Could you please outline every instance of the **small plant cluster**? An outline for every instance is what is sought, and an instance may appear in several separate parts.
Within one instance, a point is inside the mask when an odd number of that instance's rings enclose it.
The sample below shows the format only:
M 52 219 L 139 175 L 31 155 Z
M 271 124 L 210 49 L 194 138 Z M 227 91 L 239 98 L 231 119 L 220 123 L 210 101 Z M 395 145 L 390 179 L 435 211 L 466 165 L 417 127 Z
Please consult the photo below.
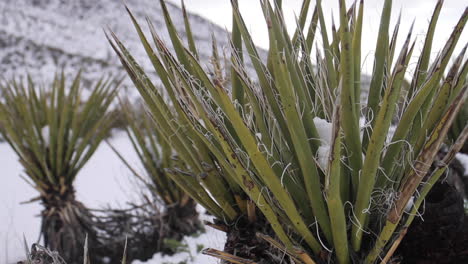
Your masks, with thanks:
M 320 1 L 312 9 L 309 0 L 303 2 L 296 31 L 291 35 L 287 32 L 280 0 L 260 1 L 270 37 L 268 59 L 262 61 L 240 12 L 237 1 L 232 1 L 233 15 L 230 65 L 224 71 L 214 43 L 212 68 L 206 69 L 200 61 L 188 18 L 184 15 L 187 44 L 183 43 L 173 23 L 165 3 L 160 0 L 170 38 L 172 50 L 160 36 L 148 17 L 149 36 L 129 10 L 129 15 L 151 62 L 164 87 L 156 86 L 117 36 L 109 29 L 107 37 L 144 101 L 162 141 L 171 146 L 183 166 L 174 165 L 167 169 L 171 178 L 195 200 L 226 225 L 227 229 L 245 214 L 249 226 L 265 220 L 273 231 L 274 238 L 258 234 L 295 263 L 320 263 L 330 261 L 341 263 L 385 263 L 390 260 L 430 189 L 446 170 L 448 164 L 465 143 L 468 133 L 466 118 L 450 141 L 446 140 L 449 129 L 466 100 L 468 63 L 464 57 L 466 46 L 449 65 L 455 47 L 468 19 L 468 8 L 463 14 L 444 47 L 436 57 L 431 57 L 433 38 L 443 1 L 437 1 L 412 78 L 405 87 L 408 65 L 416 47 L 410 29 L 401 48 L 397 49 L 399 21 L 389 36 L 392 0 L 385 0 L 382 11 L 374 64 L 367 101 L 361 101 L 361 49 L 364 1 L 356 2 L 348 9 L 344 0 L 339 1 L 339 24 L 328 31 Z M 445 142 L 450 150 L 431 170 L 439 150 Z M 233 255 L 207 250 L 213 255 L 232 261 Z M 246 59 L 253 65 L 256 74 L 252 77 L 246 67 Z M 238 263 L 248 263 L 253 260 L 235 258 Z M 324 133 L 323 125 L 330 127 L 328 134 Z M 395 131 L 391 135 L 392 121 Z M 309 15 L 312 21 L 306 26 Z

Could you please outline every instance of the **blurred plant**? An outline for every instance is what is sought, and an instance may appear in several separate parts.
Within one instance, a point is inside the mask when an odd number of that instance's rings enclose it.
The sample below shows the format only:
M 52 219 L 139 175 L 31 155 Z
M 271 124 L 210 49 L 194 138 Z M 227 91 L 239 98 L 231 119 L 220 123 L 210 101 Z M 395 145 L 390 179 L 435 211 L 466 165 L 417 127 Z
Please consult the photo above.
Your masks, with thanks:
M 158 130 L 148 114 L 143 111 L 137 111 L 137 107 L 131 106 L 130 102 L 121 100 L 121 110 L 128 125 L 125 130 L 139 159 L 143 166 L 148 177 L 141 176 L 130 162 L 125 159 L 124 155 L 111 145 L 115 152 L 124 163 L 151 192 L 155 197 L 166 205 L 178 205 L 183 206 L 188 203 L 189 197 L 167 174 L 166 168 L 170 168 L 177 167 L 184 171 L 184 164 L 179 162 L 176 156 L 173 156 L 172 148 L 162 139 Z
M 52 251 L 47 248 L 35 243 L 31 246 L 31 250 L 29 250 L 26 240 L 24 243 L 26 254 L 26 260 L 17 262 L 20 264 L 66 264 L 66 261 L 61 257 L 57 251 Z M 88 253 L 89 252 L 88 239 L 86 236 L 83 251 L 83 264 L 92 264 Z M 121 259 L 120 264 L 127 264 L 126 257 L 126 248 L 127 244 L 125 242 L 125 245 Z
M 131 238 L 132 242 L 129 247 L 128 252 L 129 258 L 143 259 L 152 257 L 157 251 L 166 254 L 172 254 L 180 252 L 174 243 L 179 243 L 187 235 L 192 235 L 201 230 L 203 226 L 199 220 L 195 202 L 171 178 L 168 174 L 171 173 L 170 168 L 181 171 L 188 171 L 185 164 L 173 153 L 172 149 L 162 138 L 150 116 L 140 108 L 133 106 L 127 100 L 121 100 L 120 112 L 124 115 L 125 123 L 129 125 L 125 129 L 135 151 L 145 171 L 145 176 L 140 175 L 133 164 L 125 158 L 125 152 L 119 151 L 109 143 L 111 147 L 123 162 L 143 184 L 150 195 L 145 195 L 143 198 L 153 206 L 148 206 L 146 217 L 137 216 L 135 220 L 141 223 L 144 218 L 150 220 L 146 229 L 142 234 L 123 232 Z M 151 237 L 151 241 L 137 241 L 144 237 Z M 151 244 L 151 246 L 140 247 L 144 244 Z M 149 233 L 148 230 L 155 230 Z
M 66 264 L 65 260 L 60 256 L 58 252 L 49 250 L 49 249 L 42 246 L 38 244 L 32 244 L 31 249 L 30 251 L 26 244 L 26 260 L 22 261 L 19 261 L 18 264 L 32 264 L 36 263 L 47 264 Z
M 110 78 L 100 80 L 91 90 L 88 98 L 83 98 L 84 94 L 80 85 L 80 74 L 78 73 L 70 85 L 63 74 L 55 78 L 52 85 L 38 87 L 30 77 L 25 81 L 12 81 L 1 84 L 3 97 L 0 103 L 0 132 L 18 156 L 27 177 L 27 182 L 39 192 L 39 196 L 31 201 L 39 200 L 43 203 L 41 233 L 44 237 L 45 246 L 61 253 L 65 260 L 71 263 L 82 263 L 83 245 L 87 233 L 93 246 L 98 246 L 97 235 L 91 213 L 83 204 L 76 200 L 73 183 L 78 173 L 91 157 L 101 142 L 108 134 L 114 118 L 106 112 L 115 96 L 118 84 Z
M 431 64 L 431 48 L 442 1 L 437 2 L 413 77 L 407 90 L 402 90 L 408 64 L 413 53 L 415 41 L 411 42 L 412 29 L 399 51 L 396 47 L 400 22 L 396 24 L 393 35 L 389 35 L 392 0 L 385 0 L 381 18 L 373 70 L 367 103 L 360 101 L 361 88 L 361 40 L 364 6 L 363 0 L 347 9 L 344 0 L 340 0 L 339 27 L 332 25 L 331 35 L 327 29 L 320 0 L 315 7 L 309 27 L 305 26 L 310 10 L 310 1 L 304 1 L 297 22 L 298 26 L 292 37 L 287 32 L 280 1 L 260 1 L 268 27 L 270 43 L 267 61 L 262 61 L 239 11 L 237 1 L 232 0 L 233 20 L 230 83 L 226 81 L 215 44 L 213 52 L 213 70 L 202 68 L 186 14 L 185 19 L 188 48 L 181 41 L 164 2 L 160 0 L 172 44 L 173 52 L 159 36 L 153 24 L 147 19 L 154 48 L 131 12 L 129 13 L 143 45 L 165 89 L 158 89 L 116 35 L 110 31 L 107 37 L 144 100 L 159 133 L 186 166 L 184 172 L 174 166 L 169 174 L 176 183 L 227 226 L 218 228 L 228 230 L 238 227 L 241 215 L 247 215 L 247 225 L 262 233 L 267 222 L 274 232 L 275 239 L 260 233 L 256 235 L 280 250 L 279 258 L 270 258 L 269 263 L 280 263 L 286 255 L 295 263 L 326 263 L 331 260 L 340 263 L 373 263 L 381 259 L 385 264 L 392 256 L 417 213 L 424 198 L 466 140 L 468 133 L 467 123 L 444 157 L 431 172 L 430 167 L 467 95 L 466 70 L 463 66 L 465 47 L 450 68 L 448 63 L 468 18 L 467 8 L 443 48 Z M 253 263 L 232 253 L 258 261 L 259 255 L 232 250 L 230 254 L 209 249 L 205 253 L 238 263 Z M 255 77 L 250 76 L 245 66 L 242 46 L 244 46 L 256 73 Z M 321 32 L 321 46 L 314 43 L 318 24 Z M 388 131 L 397 112 L 397 123 L 393 135 Z M 401 99 L 405 103 L 399 112 L 396 107 Z M 360 118 L 366 121 L 364 127 L 360 127 Z M 237 232 L 242 237 L 250 232 Z M 317 50 L 313 61 L 312 50 Z M 250 243 L 244 236 L 243 243 Z M 234 239 L 228 235 L 228 243 Z

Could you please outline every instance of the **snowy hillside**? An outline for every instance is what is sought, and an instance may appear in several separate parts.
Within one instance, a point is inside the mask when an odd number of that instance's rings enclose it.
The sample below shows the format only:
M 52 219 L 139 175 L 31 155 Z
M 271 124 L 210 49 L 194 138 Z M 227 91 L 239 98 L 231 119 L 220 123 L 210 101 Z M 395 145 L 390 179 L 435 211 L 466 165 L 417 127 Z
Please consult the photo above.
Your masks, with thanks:
M 117 0 L 103 0 L 99 1 L 91 0 L 68 1 L 56 0 L 1 0 L 0 5 L 0 75 L 7 78 L 29 72 L 37 80 L 48 80 L 52 78 L 57 67 L 65 66 L 68 72 L 72 72 L 79 68 L 84 70 L 84 78 L 88 80 L 96 80 L 104 73 L 123 74 L 123 70 L 118 60 L 104 36 L 103 28 L 108 27 L 116 32 L 137 58 L 147 69 L 151 69 L 150 63 L 146 58 L 144 50 L 133 27 L 121 1 Z M 198 16 L 190 15 L 190 19 L 202 62 L 208 64 L 211 53 L 211 38 L 213 33 L 217 40 L 219 48 L 227 51 L 228 41 L 226 30 Z M 148 15 L 163 38 L 169 40 L 165 27 L 160 4 L 153 0 L 127 0 L 127 4 L 142 24 L 146 26 L 144 18 Z M 169 11 L 173 16 L 173 21 L 184 40 L 184 25 L 180 8 L 168 2 Z

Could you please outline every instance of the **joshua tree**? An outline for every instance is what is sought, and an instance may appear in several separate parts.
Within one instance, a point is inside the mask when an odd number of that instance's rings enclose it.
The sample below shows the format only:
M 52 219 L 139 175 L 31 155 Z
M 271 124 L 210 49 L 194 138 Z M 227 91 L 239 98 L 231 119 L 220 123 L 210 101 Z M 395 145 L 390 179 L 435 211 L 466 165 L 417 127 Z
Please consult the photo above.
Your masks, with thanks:
M 430 189 L 441 176 L 468 136 L 466 121 L 456 140 L 449 143 L 447 153 L 430 169 L 453 121 L 467 97 L 465 47 L 449 67 L 454 49 L 468 18 L 466 9 L 441 52 L 431 61 L 433 37 L 443 1 L 437 2 L 413 76 L 407 89 L 402 89 L 409 61 L 415 50 L 411 29 L 400 49 L 396 48 L 400 23 L 395 26 L 393 35 L 389 35 L 392 0 L 385 0 L 382 12 L 373 69 L 367 102 L 361 102 L 361 41 L 364 1 L 357 2 L 348 9 L 344 0 L 339 0 L 339 26 L 328 33 L 320 1 L 312 9 L 308 0 L 303 2 L 296 31 L 291 37 L 286 30 L 280 1 L 260 1 L 268 27 L 270 40 L 267 61 L 261 61 L 235 0 L 231 1 L 233 9 L 232 49 L 230 70 L 224 75 L 216 50 L 213 51 L 213 70 L 202 67 L 186 16 L 187 48 L 176 31 L 163 0 L 160 0 L 173 48 L 171 52 L 148 18 L 150 39 L 130 11 L 130 16 L 147 54 L 163 84 L 164 90 L 157 88 L 121 41 L 112 32 L 108 32 L 108 39 L 144 100 L 162 140 L 168 144 L 186 166 L 186 172 L 171 168 L 171 178 L 220 221 L 213 226 L 228 231 L 227 253 L 210 249 L 204 252 L 235 263 L 252 263 L 256 261 L 280 264 L 285 257 L 294 263 L 388 263 L 405 235 Z M 250 77 L 244 62 L 249 58 L 257 75 Z M 390 133 L 391 120 L 397 120 L 394 133 Z M 311 22 L 306 26 L 307 16 L 313 11 Z M 397 111 L 396 107 L 401 101 L 403 110 Z

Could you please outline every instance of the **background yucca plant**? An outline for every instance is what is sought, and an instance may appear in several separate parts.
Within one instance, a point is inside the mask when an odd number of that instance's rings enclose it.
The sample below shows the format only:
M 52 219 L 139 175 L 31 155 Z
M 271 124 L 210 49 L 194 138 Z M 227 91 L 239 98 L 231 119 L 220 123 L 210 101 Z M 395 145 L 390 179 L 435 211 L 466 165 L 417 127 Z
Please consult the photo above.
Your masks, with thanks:
M 143 200 L 152 205 L 147 230 L 154 229 L 155 232 L 146 232 L 146 234 L 130 236 L 132 241 L 128 250 L 128 258 L 144 259 L 145 253 L 134 249 L 134 245 L 138 248 L 145 244 L 149 252 L 147 258 L 152 257 L 155 252 L 162 252 L 166 254 L 174 254 L 174 248 L 165 242 L 170 241 L 181 241 L 185 236 L 194 234 L 202 229 L 202 225 L 199 219 L 195 201 L 180 187 L 170 178 L 169 173 L 181 173 L 189 171 L 183 161 L 176 156 L 172 148 L 163 138 L 149 115 L 142 107 L 132 106 L 128 100 L 121 100 L 121 111 L 128 125 L 125 129 L 127 134 L 144 170 L 143 174 L 139 172 L 139 168 L 125 158 L 125 152 L 120 151 L 111 145 L 111 147 L 123 162 L 133 173 L 146 190 Z M 140 237 L 150 237 L 151 241 L 135 241 Z M 143 219 L 135 219 L 141 223 Z M 179 185 L 185 187 L 187 183 Z
M 468 133 L 466 122 L 455 143 L 450 144 L 448 154 L 430 170 L 449 128 L 467 97 L 465 47 L 449 68 L 449 61 L 468 18 L 468 8 L 464 12 L 444 48 L 435 58 L 431 58 L 433 36 L 443 1 L 437 2 L 419 58 L 408 88 L 402 89 L 409 61 L 413 54 L 415 42 L 410 29 L 402 48 L 396 49 L 399 27 L 399 22 L 389 37 L 392 0 L 384 0 L 374 64 L 367 102 L 361 102 L 361 42 L 364 2 L 355 3 L 348 10 L 344 0 L 340 0 L 340 25 L 328 32 L 320 2 L 312 9 L 309 0 L 304 1 L 297 21 L 298 27 L 292 36 L 287 32 L 280 1 L 260 1 L 271 38 L 267 61 L 262 61 L 243 20 L 236 1 L 232 1 L 233 19 L 230 83 L 226 83 L 215 49 L 212 69 L 203 68 L 198 58 L 189 23 L 186 18 L 187 49 L 178 36 L 163 0 L 160 0 L 173 47 L 173 52 L 159 36 L 151 22 L 147 19 L 153 45 L 130 11 L 130 16 L 152 63 L 164 86 L 164 91 L 158 89 L 119 39 L 110 31 L 108 38 L 150 111 L 158 131 L 186 165 L 187 172 L 170 174 L 177 183 L 218 218 L 229 225 L 245 215 L 252 226 L 265 220 L 274 232 L 275 240 L 261 234 L 257 235 L 286 254 L 293 262 L 302 263 L 374 263 L 381 260 L 384 264 L 391 258 L 414 218 L 424 198 L 466 140 Z M 212 250 L 206 252 L 236 263 L 252 263 Z M 244 51 L 255 68 L 256 76 L 249 76 L 244 63 Z M 388 132 L 393 120 L 397 120 L 394 134 Z M 237 251 L 239 255 L 260 260 L 259 255 L 254 256 Z M 318 24 L 321 32 L 321 44 L 317 44 Z M 311 21 L 306 28 L 306 18 L 312 10 Z M 282 258 L 270 258 L 268 262 L 281 262 Z M 399 102 L 403 109 L 395 109 Z
M 93 246 L 97 247 L 97 235 L 90 212 L 84 205 L 75 199 L 75 192 L 73 183 L 79 171 L 91 157 L 104 138 L 108 136 L 114 118 L 106 112 L 116 93 L 117 83 L 110 78 L 100 80 L 91 90 L 88 98 L 83 98 L 82 88 L 80 84 L 80 73 L 71 82 L 67 81 L 64 75 L 58 75 L 50 86 L 38 86 L 29 78 L 24 81 L 13 81 L 2 83 L 1 88 L 3 98 L 0 102 L 0 132 L 18 156 L 27 177 L 25 179 L 39 192 L 39 196 L 31 201 L 40 200 L 44 207 L 41 214 L 42 220 L 41 232 L 44 238 L 45 246 L 57 251 L 70 263 L 82 263 L 84 241 L 87 233 Z

